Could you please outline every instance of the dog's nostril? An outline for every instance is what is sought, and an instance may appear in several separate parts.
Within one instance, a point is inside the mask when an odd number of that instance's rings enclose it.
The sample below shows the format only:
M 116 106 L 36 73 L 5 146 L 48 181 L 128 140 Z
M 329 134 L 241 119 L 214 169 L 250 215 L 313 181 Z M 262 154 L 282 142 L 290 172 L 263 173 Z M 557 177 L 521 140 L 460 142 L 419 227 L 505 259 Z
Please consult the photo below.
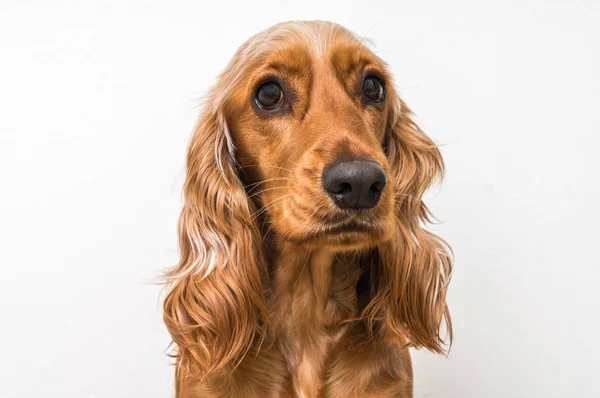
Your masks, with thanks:
M 381 192 L 385 186 L 385 183 L 380 181 L 377 181 L 370 187 L 369 192 L 372 194 L 381 194 Z
M 326 168 L 323 174 L 323 185 L 325 189 L 331 196 L 338 207 L 345 209 L 350 209 L 371 208 L 376 206 L 380 198 L 382 192 L 386 184 L 386 176 L 382 167 L 375 161 L 359 159 L 342 161 L 337 162 Z
M 343 195 L 351 193 L 352 189 L 352 186 L 348 183 L 342 183 L 340 186 L 340 187 L 339 191 L 335 192 L 335 193 L 339 195 Z

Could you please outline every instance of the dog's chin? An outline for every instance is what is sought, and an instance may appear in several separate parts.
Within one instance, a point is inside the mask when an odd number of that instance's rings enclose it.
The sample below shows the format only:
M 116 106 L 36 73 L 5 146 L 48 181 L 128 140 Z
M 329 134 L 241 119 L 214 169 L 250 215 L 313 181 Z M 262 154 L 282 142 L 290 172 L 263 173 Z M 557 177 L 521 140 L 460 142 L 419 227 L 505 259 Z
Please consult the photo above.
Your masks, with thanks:
M 367 250 L 388 239 L 391 234 L 385 224 L 368 224 L 352 221 L 347 223 L 339 225 L 322 225 L 306 233 L 286 234 L 286 241 L 308 248 L 328 248 L 333 251 L 338 252 Z
M 384 240 L 377 236 L 375 236 L 361 232 L 343 232 L 343 233 L 327 235 L 313 241 L 312 244 L 316 247 L 326 247 L 335 252 L 359 251 L 371 249 Z

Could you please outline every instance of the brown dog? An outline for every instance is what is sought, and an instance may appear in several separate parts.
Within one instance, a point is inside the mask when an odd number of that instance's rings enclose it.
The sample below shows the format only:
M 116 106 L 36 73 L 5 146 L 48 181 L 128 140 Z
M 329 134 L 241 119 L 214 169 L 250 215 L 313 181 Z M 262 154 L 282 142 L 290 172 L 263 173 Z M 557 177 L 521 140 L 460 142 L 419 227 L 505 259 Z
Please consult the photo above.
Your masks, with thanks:
M 439 330 L 444 322 L 451 340 L 451 325 L 445 298 L 452 265 L 445 242 L 423 228 L 429 214 L 421 196 L 444 169 L 438 148 L 411 119 L 411 112 L 395 92 L 387 66 L 354 35 L 339 25 L 325 22 L 294 22 L 279 24 L 249 39 L 237 52 L 214 87 L 188 147 L 184 206 L 180 218 L 180 263 L 169 275 L 171 286 L 164 305 L 165 322 L 177 346 L 176 397 L 339 398 L 412 397 L 412 371 L 408 346 L 443 352 L 444 342 Z

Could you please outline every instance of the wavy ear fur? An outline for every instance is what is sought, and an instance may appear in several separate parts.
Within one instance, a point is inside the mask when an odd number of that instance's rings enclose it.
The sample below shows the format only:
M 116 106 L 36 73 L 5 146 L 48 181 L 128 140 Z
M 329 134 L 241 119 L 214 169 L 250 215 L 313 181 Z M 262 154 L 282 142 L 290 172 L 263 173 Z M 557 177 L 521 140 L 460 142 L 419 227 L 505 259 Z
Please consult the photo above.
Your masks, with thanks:
M 188 148 L 187 161 L 187 173 L 184 188 L 184 203 L 179 222 L 180 262 L 167 276 L 171 286 L 164 302 L 164 320 L 177 348 L 177 366 L 179 371 L 195 367 L 194 372 L 205 375 L 241 360 L 257 339 L 265 334 L 268 322 L 262 279 L 265 274 L 260 235 L 256 222 L 250 221 L 254 209 L 235 170 L 234 148 L 223 112 L 213 95 L 207 105 L 196 127 Z
M 373 299 L 364 311 L 372 326 L 375 319 L 383 320 L 385 328 L 394 335 L 404 336 L 416 348 L 424 347 L 438 353 L 444 352 L 445 343 L 440 331 L 445 322 L 450 344 L 452 340 L 452 329 L 450 316 L 446 301 L 446 293 L 452 267 L 450 250 L 446 243 L 434 234 L 425 230 L 423 224 L 430 221 L 430 213 L 421 196 L 436 179 L 442 177 L 444 169 L 442 157 L 436 145 L 422 131 L 412 119 L 412 113 L 402 100 L 398 99 L 389 134 L 387 151 L 395 193 L 395 213 L 397 225 L 393 239 L 377 248 L 383 266 L 377 281 Z

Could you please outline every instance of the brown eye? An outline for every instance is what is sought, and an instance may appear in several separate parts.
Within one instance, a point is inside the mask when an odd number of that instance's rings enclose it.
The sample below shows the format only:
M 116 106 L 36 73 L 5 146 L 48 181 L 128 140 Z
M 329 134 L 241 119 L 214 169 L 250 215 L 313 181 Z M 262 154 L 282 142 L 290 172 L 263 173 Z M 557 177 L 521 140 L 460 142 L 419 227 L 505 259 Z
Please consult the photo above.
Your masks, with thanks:
M 283 99 L 283 92 L 281 88 L 277 83 L 273 82 L 268 82 L 261 85 L 257 91 L 256 98 L 257 104 L 263 109 L 268 110 L 272 110 L 277 108 L 282 105 Z
M 385 97 L 385 91 L 383 85 L 379 79 L 373 76 L 368 76 L 363 82 L 363 92 L 365 96 L 368 100 L 372 102 L 379 103 L 383 101 Z

